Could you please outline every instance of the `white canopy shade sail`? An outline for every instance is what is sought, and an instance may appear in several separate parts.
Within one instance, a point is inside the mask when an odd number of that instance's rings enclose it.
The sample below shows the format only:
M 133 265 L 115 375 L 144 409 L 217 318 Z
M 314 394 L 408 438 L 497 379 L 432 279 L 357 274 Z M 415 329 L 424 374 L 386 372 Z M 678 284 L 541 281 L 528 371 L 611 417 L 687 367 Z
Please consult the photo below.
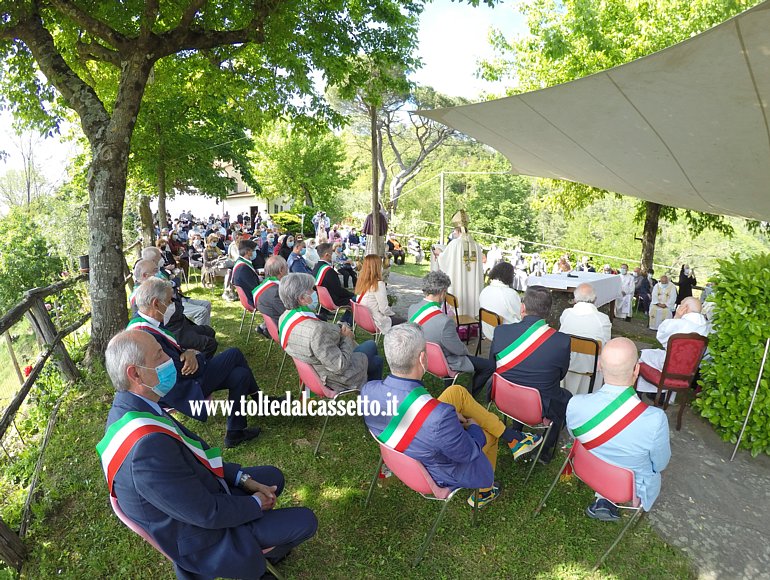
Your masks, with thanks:
M 483 103 L 419 112 L 424 116 L 443 123 L 498 150 L 508 158 L 515 173 L 578 182 L 665 205 L 770 221 L 770 129 L 768 124 L 770 92 L 770 0 L 766 1 L 730 20 L 674 46 L 624 65 L 558 86 Z

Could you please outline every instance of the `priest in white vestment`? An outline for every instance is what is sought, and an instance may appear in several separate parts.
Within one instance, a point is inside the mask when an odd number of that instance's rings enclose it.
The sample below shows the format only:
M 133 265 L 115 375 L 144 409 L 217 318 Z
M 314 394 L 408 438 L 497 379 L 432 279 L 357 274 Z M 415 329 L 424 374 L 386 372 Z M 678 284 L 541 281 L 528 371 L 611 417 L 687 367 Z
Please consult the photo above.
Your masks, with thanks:
M 615 316 L 619 318 L 630 318 L 632 310 L 632 300 L 635 290 L 635 280 L 632 274 L 628 272 L 628 264 L 622 264 L 620 270 L 621 288 L 619 297 L 615 301 Z
M 575 305 L 571 308 L 563 310 L 560 320 L 560 332 L 576 336 L 598 340 L 603 347 L 611 338 L 612 325 L 607 315 L 599 311 L 595 305 L 596 295 L 592 286 L 586 282 L 578 286 L 574 292 Z M 569 371 L 564 379 L 564 388 L 568 390 L 574 395 L 588 393 L 590 382 L 590 377 L 575 373 L 591 372 L 594 368 L 594 357 L 590 355 L 571 352 Z M 594 385 L 596 391 L 603 383 L 602 373 L 597 369 Z
M 455 231 L 456 237 L 448 245 L 438 258 L 439 269 L 449 276 L 452 283 L 448 291 L 458 299 L 458 314 L 477 317 L 479 310 L 479 296 L 484 285 L 483 256 L 482 248 L 467 231 L 468 219 L 464 210 L 460 210 L 452 217 L 452 223 L 457 226 Z
M 657 330 L 663 321 L 672 318 L 676 303 L 677 293 L 673 285 L 669 281 L 668 276 L 664 274 L 653 288 L 651 296 L 651 304 L 649 310 L 649 328 L 653 330 Z
M 639 362 L 644 363 L 660 371 L 664 365 L 669 338 L 674 334 L 683 333 L 696 333 L 706 337 L 711 331 L 711 325 L 701 313 L 701 303 L 692 296 L 684 299 L 677 309 L 674 318 L 663 321 L 658 329 L 656 337 L 663 349 L 643 349 L 640 354 Z M 657 393 L 657 386 L 648 382 L 640 374 L 636 390 L 640 392 Z

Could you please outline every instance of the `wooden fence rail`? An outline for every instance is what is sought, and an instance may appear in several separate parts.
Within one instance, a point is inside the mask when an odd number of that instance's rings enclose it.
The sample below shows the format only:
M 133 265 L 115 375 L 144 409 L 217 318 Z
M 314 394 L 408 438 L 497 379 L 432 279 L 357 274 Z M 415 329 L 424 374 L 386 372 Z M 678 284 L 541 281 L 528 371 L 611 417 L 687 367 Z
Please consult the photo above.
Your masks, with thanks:
M 88 282 L 88 274 L 84 273 L 55 283 L 43 288 L 34 288 L 24 293 L 23 299 L 0 318 L 0 335 L 5 335 L 5 340 L 21 386 L 0 418 L 0 442 L 4 436 L 49 359 L 55 362 L 66 381 L 73 382 L 80 378 L 80 372 L 72 360 L 64 344 L 63 340 L 85 324 L 92 315 L 88 312 L 69 325 L 57 331 L 46 306 L 44 299 L 82 282 Z M 19 571 L 28 551 L 22 540 L 28 528 L 35 489 L 43 463 L 43 454 L 53 431 L 56 417 L 63 398 L 59 398 L 51 414 L 40 449 L 40 454 L 32 478 L 23 511 L 20 532 L 16 533 L 0 519 L 0 559 Z M 25 380 L 21 374 L 8 331 L 24 317 L 28 319 L 41 348 L 41 352 Z M 123 250 L 126 257 L 133 250 L 141 251 L 141 238 Z M 125 282 L 130 287 L 132 283 L 132 276 L 128 262 L 124 260 Z

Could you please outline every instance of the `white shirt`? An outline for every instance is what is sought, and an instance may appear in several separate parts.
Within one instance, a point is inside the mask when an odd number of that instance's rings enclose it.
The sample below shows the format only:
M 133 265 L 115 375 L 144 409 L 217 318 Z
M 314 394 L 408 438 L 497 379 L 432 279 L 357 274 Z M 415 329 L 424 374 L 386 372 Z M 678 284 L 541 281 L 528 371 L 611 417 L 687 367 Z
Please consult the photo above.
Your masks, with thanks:
M 564 310 L 560 318 L 560 332 L 601 341 L 603 347 L 611 338 L 612 325 L 608 316 L 598 310 L 594 304 L 583 302 L 578 302 L 571 308 Z
M 672 335 L 679 333 L 696 333 L 707 337 L 711 330 L 711 325 L 701 313 L 694 312 L 690 312 L 679 318 L 669 319 L 662 322 L 657 331 L 656 338 L 665 350 L 669 339 Z
M 502 317 L 504 324 L 510 324 L 520 321 L 520 315 L 521 301 L 518 293 L 513 289 L 498 280 L 492 280 L 489 285 L 482 290 L 479 297 L 479 303 L 480 307 L 498 314 Z M 495 328 L 486 323 L 482 323 L 485 338 L 492 340 Z

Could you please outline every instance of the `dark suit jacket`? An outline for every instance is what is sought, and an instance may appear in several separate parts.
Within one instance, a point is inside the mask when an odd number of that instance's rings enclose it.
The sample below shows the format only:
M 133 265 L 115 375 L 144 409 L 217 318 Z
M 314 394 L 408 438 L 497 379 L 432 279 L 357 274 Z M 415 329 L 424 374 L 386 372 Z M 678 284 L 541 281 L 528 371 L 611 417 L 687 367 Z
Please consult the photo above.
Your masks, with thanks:
M 355 295 L 341 285 L 337 272 L 332 267 L 332 271 L 327 274 L 324 279 L 322 284 L 329 292 L 329 293 L 336 306 L 348 306 L 349 302 Z M 313 276 L 316 276 L 322 265 L 332 266 L 326 261 L 318 261 L 313 270 Z
M 560 388 L 560 381 L 565 377 L 570 365 L 570 337 L 560 332 L 556 332 L 532 354 L 518 365 L 503 374 L 505 379 L 520 385 L 536 388 L 540 391 L 544 414 L 548 414 L 551 400 L 566 403 L 570 395 L 569 391 Z M 495 331 L 489 357 L 494 361 L 497 354 L 504 350 L 524 333 L 530 326 L 541 319 L 530 315 L 523 318 L 520 322 L 498 326 Z
M 159 333 L 147 332 L 159 343 L 163 350 L 174 362 L 177 372 L 177 380 L 175 385 L 168 394 L 161 399 L 160 404 L 165 407 L 171 407 L 186 415 L 205 422 L 208 416 L 203 408 L 201 415 L 193 415 L 189 404 L 189 400 L 205 400 L 202 387 L 202 379 L 207 363 L 206 357 L 200 353 L 196 356 L 198 363 L 198 369 L 194 375 L 182 375 L 181 371 L 183 364 L 180 358 L 181 352 L 168 340 Z
M 233 284 L 242 288 L 248 298 L 249 304 L 253 306 L 252 299 L 252 294 L 254 289 L 259 285 L 260 281 L 259 277 L 256 272 L 245 266 L 240 266 L 234 271 L 233 280 Z
M 270 317 L 277 326 L 279 319 L 286 309 L 279 296 L 279 286 L 272 286 L 261 294 L 258 301 L 257 308 L 262 315 Z
M 257 502 L 233 484 L 241 465 L 224 462 L 224 481 L 215 476 L 178 440 L 160 433 L 153 433 L 143 437 L 134 445 L 116 474 L 113 489 L 123 512 L 145 530 L 174 562 L 185 571 L 207 577 L 260 578 L 265 569 L 264 558 L 250 526 L 264 514 Z M 108 416 L 107 427 L 131 411 L 157 413 L 143 400 L 129 392 L 117 392 Z M 187 436 L 198 441 L 208 450 L 209 444 L 177 422 L 181 431 Z

